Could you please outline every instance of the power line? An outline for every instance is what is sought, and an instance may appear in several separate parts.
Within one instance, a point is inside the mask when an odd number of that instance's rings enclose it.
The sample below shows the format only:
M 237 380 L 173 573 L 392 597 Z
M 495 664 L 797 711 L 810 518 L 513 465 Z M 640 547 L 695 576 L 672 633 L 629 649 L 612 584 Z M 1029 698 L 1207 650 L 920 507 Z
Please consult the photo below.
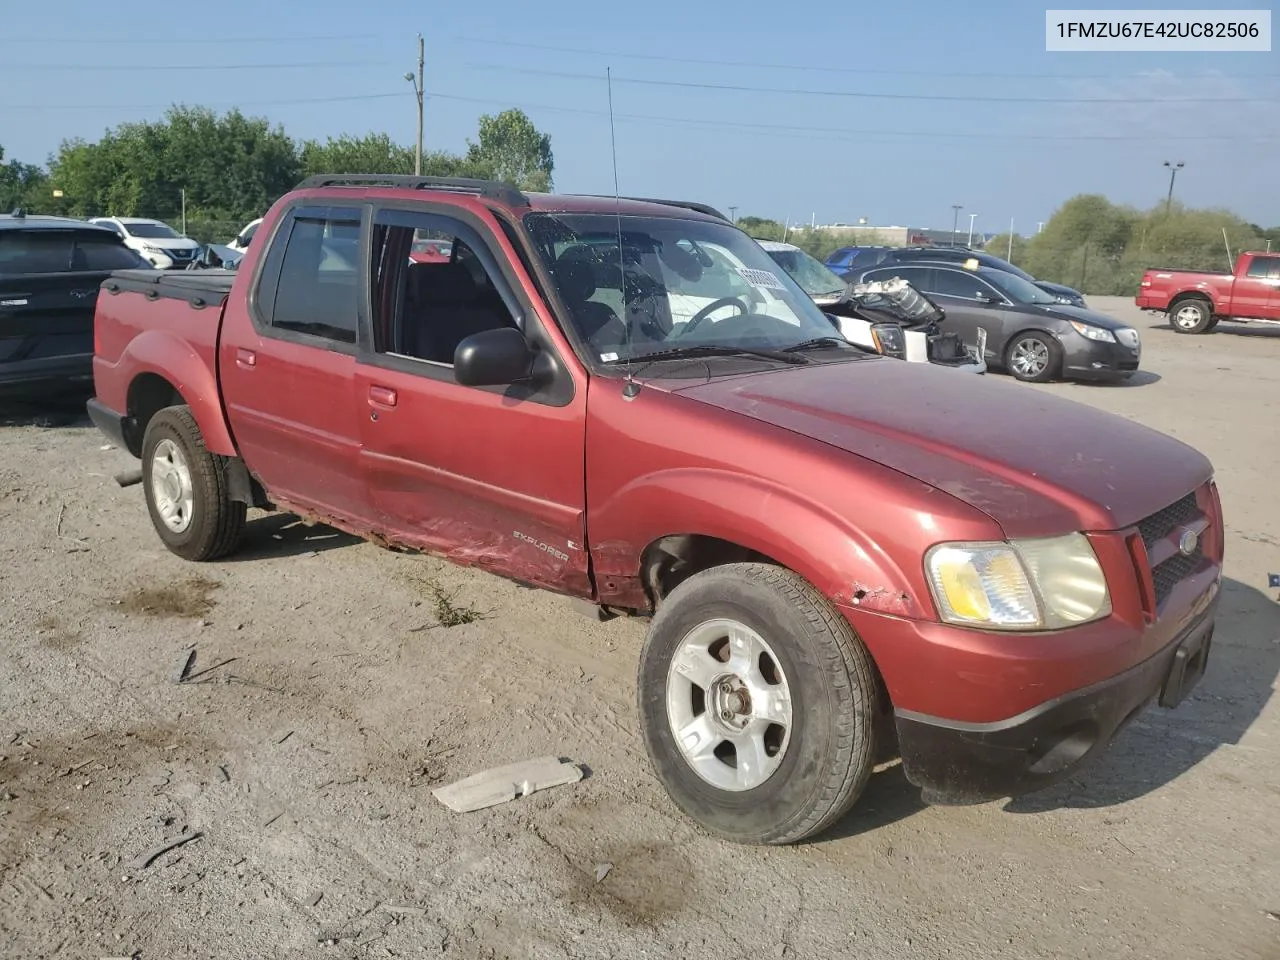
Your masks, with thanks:
M 404 97 L 406 93 L 402 92 L 342 96 L 245 101 L 205 102 L 189 105 L 195 107 L 235 109 L 248 107 L 351 102 Z M 75 110 L 79 109 L 94 110 L 140 110 L 163 109 L 182 105 L 170 102 L 143 104 L 0 104 L 0 110 Z
M 344 34 L 340 35 L 294 35 L 270 37 L 227 37 L 105 38 L 100 36 L 92 38 L 44 37 L 5 37 L 5 43 L 10 46 L 15 45 L 44 43 L 55 44 L 92 44 L 97 46 L 114 48 L 125 45 L 200 45 L 340 41 L 380 39 L 377 34 Z
M 1058 104 L 1167 104 L 1192 103 L 1211 104 L 1272 102 L 1275 98 L 1263 97 L 1220 98 L 1146 98 L 1017 97 L 989 96 L 954 94 L 916 94 L 784 88 L 640 78 L 613 77 L 615 82 L 636 85 L 742 92 L 906 101 L 933 101 L 975 103 L 982 102 L 1003 103 Z M 467 66 L 489 72 L 503 72 L 595 81 L 601 80 L 596 74 L 523 68 L 481 63 Z
M 628 59 L 713 66 L 723 66 L 833 73 L 922 77 L 921 70 L 890 70 L 866 67 L 825 66 L 814 64 L 791 64 L 698 57 L 681 57 L 666 55 L 594 50 L 583 48 L 537 44 L 533 43 L 461 36 L 453 38 L 464 43 L 603 57 L 614 59 Z M 1146 74 L 1111 74 L 1107 75 L 964 72 L 940 72 L 930 70 L 927 77 L 990 79 L 1036 79 L 1065 80 L 1142 79 Z M 1250 80 L 1280 78 L 1280 74 L 1256 74 L 1239 78 Z M 1210 76 L 1202 79 L 1220 79 Z
M 178 71 L 184 72 L 203 71 L 231 71 L 239 73 L 264 70 L 367 67 L 386 67 L 385 60 L 365 60 L 361 61 L 311 61 L 276 63 L 224 64 L 75 64 L 75 71 L 114 72 Z M 65 64 L 45 63 L 16 63 L 8 61 L 0 61 L 0 69 L 13 69 L 25 71 L 47 70 L 64 72 L 69 69 Z
M 928 139 L 1005 140 L 1046 142 L 1069 141 L 1132 142 L 1133 135 L 955 133 L 914 130 L 859 129 L 824 126 L 818 127 L 640 114 L 616 114 L 618 121 L 651 123 L 656 125 L 689 126 L 756 131 L 821 135 L 814 138 L 856 142 L 873 141 L 879 137 L 894 137 Z M 596 117 L 608 117 L 606 111 L 543 104 L 523 103 L 512 104 L 511 101 L 440 93 L 428 93 L 427 98 L 488 105 L 517 106 L 525 110 L 538 110 Z M 1200 134 L 1175 134 L 1152 139 L 1178 141 L 1266 142 L 1280 141 L 1280 136 L 1237 137 Z M 843 136 L 826 136 L 839 133 Z

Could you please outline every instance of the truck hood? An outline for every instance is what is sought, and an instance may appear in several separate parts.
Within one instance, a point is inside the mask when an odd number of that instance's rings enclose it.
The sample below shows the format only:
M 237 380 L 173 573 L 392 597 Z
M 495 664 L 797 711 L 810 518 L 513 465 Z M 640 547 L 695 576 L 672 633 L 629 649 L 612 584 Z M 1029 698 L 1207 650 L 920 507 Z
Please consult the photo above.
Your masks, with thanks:
M 905 474 L 960 499 L 994 519 L 1009 537 L 1050 536 L 1078 530 L 1100 531 L 1124 528 L 1185 496 L 1212 476 L 1212 466 L 1202 454 L 1179 441 L 1121 417 L 1027 387 L 976 377 L 960 377 L 927 364 L 910 364 L 876 358 L 854 362 L 793 367 L 752 375 L 717 379 L 672 389 L 680 395 L 801 434 Z

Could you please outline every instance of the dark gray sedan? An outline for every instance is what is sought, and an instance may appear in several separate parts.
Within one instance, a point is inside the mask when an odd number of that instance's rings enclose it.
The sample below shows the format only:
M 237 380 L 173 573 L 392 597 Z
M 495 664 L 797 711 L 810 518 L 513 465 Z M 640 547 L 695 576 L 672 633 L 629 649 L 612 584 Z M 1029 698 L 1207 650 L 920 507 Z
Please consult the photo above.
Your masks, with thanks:
M 978 328 L 987 330 L 986 360 L 989 367 L 1005 369 L 1019 380 L 1041 382 L 1057 378 L 1100 380 L 1128 379 L 1138 368 L 1141 348 L 1137 330 L 1104 314 L 1058 303 L 1052 295 L 1013 274 L 983 266 L 968 268 L 960 263 L 920 263 L 886 266 L 861 272 L 858 281 L 886 280 L 899 276 L 937 302 L 946 312 L 946 327 L 957 332 L 965 342 L 974 342 Z

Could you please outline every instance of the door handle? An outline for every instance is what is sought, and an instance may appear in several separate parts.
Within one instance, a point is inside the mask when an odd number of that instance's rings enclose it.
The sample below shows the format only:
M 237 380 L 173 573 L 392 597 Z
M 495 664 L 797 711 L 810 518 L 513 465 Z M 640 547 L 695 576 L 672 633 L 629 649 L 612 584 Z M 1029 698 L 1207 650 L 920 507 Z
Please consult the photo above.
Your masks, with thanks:
M 237 348 L 236 353 L 236 362 L 238 366 L 245 368 L 254 368 L 256 365 L 256 352 L 243 348 Z
M 373 405 L 389 407 L 395 407 L 397 403 L 397 394 L 395 390 L 391 388 L 374 385 L 369 387 L 369 401 L 371 406 Z

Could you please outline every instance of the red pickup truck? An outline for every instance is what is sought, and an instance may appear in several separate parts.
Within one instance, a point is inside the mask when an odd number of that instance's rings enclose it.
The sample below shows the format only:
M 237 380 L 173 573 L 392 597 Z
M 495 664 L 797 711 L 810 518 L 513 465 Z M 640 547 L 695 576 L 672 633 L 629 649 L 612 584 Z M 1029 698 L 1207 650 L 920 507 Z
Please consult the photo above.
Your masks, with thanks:
M 1210 332 L 1221 319 L 1275 323 L 1280 323 L 1280 254 L 1245 252 L 1237 258 L 1234 273 L 1224 274 L 1156 268 L 1147 269 L 1134 302 L 1146 311 L 1166 313 L 1173 329 L 1178 333 L 1197 334 Z
M 657 775 L 678 805 L 712 833 L 740 842 L 789 843 L 822 831 L 855 802 L 877 758 L 898 751 L 908 778 L 933 802 L 963 802 L 1022 793 L 1053 782 L 1095 755 L 1148 703 L 1175 706 L 1205 671 L 1219 594 L 1224 528 L 1210 462 L 1181 442 L 1124 419 L 1042 393 L 879 356 L 838 337 L 831 322 L 750 237 L 701 204 L 525 194 L 503 184 L 423 178 L 323 177 L 309 180 L 275 204 L 237 272 L 175 275 L 123 270 L 106 281 L 96 309 L 93 421 L 143 463 L 145 500 L 159 538 L 182 558 L 211 561 L 235 549 L 250 507 L 288 510 L 388 544 L 423 550 L 586 601 L 593 615 L 651 617 L 637 675 L 641 729 Z M 411 259 L 414 236 L 449 240 L 449 260 L 424 263 Z

